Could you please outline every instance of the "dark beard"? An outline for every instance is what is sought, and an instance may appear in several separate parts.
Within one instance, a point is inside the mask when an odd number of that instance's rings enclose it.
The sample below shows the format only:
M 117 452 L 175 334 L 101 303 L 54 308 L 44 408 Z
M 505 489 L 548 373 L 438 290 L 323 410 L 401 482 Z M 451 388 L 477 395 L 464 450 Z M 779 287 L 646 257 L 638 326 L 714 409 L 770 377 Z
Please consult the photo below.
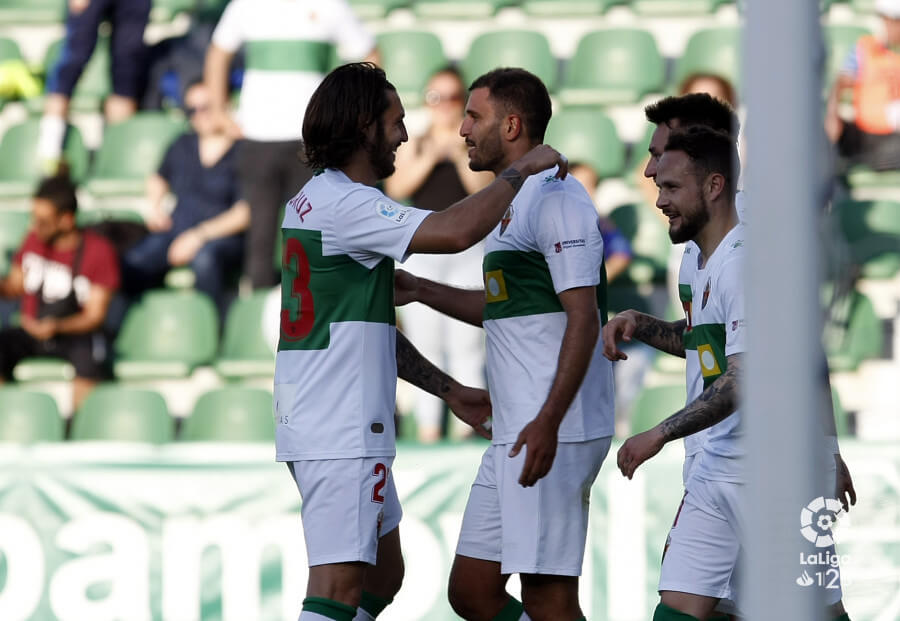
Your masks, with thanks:
M 681 216 L 682 225 L 676 232 L 669 228 L 669 236 L 672 243 L 677 244 L 692 240 L 698 235 L 700 231 L 710 220 L 709 206 L 704 197 L 700 197 L 702 208 L 689 217 Z
M 379 119 L 376 126 L 376 141 L 366 144 L 366 150 L 368 154 L 370 163 L 375 173 L 377 179 L 384 179 L 392 175 L 395 170 L 391 147 L 384 138 L 383 127 Z

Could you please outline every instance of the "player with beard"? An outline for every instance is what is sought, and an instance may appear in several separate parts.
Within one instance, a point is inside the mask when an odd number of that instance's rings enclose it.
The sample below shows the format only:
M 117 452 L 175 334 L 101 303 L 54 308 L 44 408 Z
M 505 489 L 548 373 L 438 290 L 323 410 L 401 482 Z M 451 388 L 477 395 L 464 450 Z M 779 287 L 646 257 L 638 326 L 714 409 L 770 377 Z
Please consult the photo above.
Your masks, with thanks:
M 606 315 L 603 243 L 596 211 L 584 187 L 575 179 L 559 180 L 553 167 L 527 180 L 502 220 L 485 241 L 484 290 L 464 290 L 397 271 L 397 304 L 417 301 L 457 319 L 484 328 L 487 348 L 486 365 L 493 410 L 493 443 L 485 452 L 465 509 L 449 585 L 449 599 L 455 611 L 465 619 L 484 621 L 572 621 L 585 618 L 578 601 L 578 577 L 581 573 L 587 530 L 590 490 L 609 448 L 613 431 L 614 397 L 611 363 L 603 358 L 598 333 Z M 469 147 L 469 167 L 502 176 L 506 168 L 542 141 L 551 115 L 551 103 L 546 88 L 537 77 L 521 69 L 496 69 L 473 81 L 460 132 Z M 512 573 L 520 574 L 522 603 L 506 593 L 506 583 Z
M 539 146 L 514 161 L 487 188 L 437 213 L 393 202 L 373 186 L 394 171 L 394 151 L 407 139 L 403 106 L 383 71 L 366 62 L 340 66 L 325 78 L 310 100 L 303 123 L 303 145 L 306 163 L 318 172 L 287 205 L 283 223 L 282 306 L 274 388 L 277 460 L 286 462 L 303 499 L 302 519 L 310 572 L 300 621 L 374 619 L 399 590 L 404 573 L 398 529 L 401 511 L 391 468 L 395 453 L 394 405 L 397 375 L 445 400 L 456 415 L 479 430 L 492 410 L 486 391 L 462 386 L 424 359 L 394 327 L 394 261 L 403 261 L 413 252 L 450 253 L 460 251 L 482 239 L 497 223 L 529 175 L 556 166 L 562 179 L 567 173 L 566 159 L 548 146 Z

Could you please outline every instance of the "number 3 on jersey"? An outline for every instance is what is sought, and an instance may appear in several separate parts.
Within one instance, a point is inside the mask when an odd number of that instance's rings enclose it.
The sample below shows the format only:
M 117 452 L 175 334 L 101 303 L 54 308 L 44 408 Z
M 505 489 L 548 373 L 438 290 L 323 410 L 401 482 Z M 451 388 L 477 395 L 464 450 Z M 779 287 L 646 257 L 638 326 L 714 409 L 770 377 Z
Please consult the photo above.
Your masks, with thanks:
M 384 503 L 383 491 L 388 475 L 388 468 L 382 463 L 376 463 L 373 470 L 372 476 L 380 477 L 374 486 L 372 496 L 372 502 L 380 504 Z
M 283 260 L 283 267 L 285 275 L 295 275 L 290 282 L 290 297 L 284 297 L 284 305 L 281 311 L 281 337 L 289 341 L 296 341 L 305 338 L 312 330 L 315 318 L 314 301 L 309 289 L 310 275 L 310 266 L 308 258 L 302 243 L 298 239 L 291 237 L 286 237 Z

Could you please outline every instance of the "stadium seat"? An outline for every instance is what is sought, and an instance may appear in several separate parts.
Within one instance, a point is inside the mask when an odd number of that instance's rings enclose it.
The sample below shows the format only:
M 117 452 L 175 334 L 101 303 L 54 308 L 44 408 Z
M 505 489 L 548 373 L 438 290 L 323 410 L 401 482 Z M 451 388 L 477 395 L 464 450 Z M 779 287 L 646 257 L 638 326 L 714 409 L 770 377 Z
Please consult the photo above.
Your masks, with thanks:
M 831 372 L 855 371 L 864 360 L 882 357 L 884 350 L 884 328 L 880 319 L 877 315 L 870 299 L 856 290 L 839 300 L 829 310 L 829 317 L 825 327 L 824 341 Z
M 5 25 L 16 24 L 57 24 L 63 21 L 65 16 L 66 0 L 0 0 L 0 23 Z
M 861 267 L 861 276 L 865 278 L 882 279 L 892 279 L 900 270 L 900 202 L 888 201 L 856 201 L 848 200 L 837 205 L 835 210 L 844 236 L 850 245 L 852 261 Z
M 74 416 L 71 436 L 73 441 L 106 441 L 141 442 L 160 444 L 174 440 L 174 422 L 169 415 L 165 402 L 161 395 L 154 391 L 130 388 L 114 385 L 104 385 L 96 388 L 90 393 Z
M 875 0 L 850 0 L 853 9 L 857 14 L 866 16 L 874 14 L 875 10 Z
M 100 197 L 119 195 L 143 196 L 147 176 L 156 171 L 169 145 L 184 130 L 184 123 L 164 114 L 144 112 L 118 124 L 108 126 L 105 130 L 102 143 L 96 155 L 86 186 L 93 195 Z
M 636 175 L 642 174 L 647 161 L 649 145 L 653 134 L 656 128 L 654 124 L 647 123 L 647 128 L 642 138 L 638 141 L 632 144 L 624 175 L 626 180 L 630 185 L 634 184 Z
M 184 441 L 241 442 L 257 442 L 274 443 L 273 397 L 269 391 L 257 388 L 235 387 L 226 387 L 206 393 L 199 398 L 191 414 L 183 423 L 180 439 Z
M 549 123 L 545 137 L 546 142 L 566 155 L 571 163 L 589 163 L 601 179 L 616 177 L 622 173 L 625 159 L 625 148 L 616 131 L 614 123 L 599 110 L 579 107 L 579 108 L 564 109 L 553 116 Z
M 76 374 L 73 365 L 69 362 L 60 358 L 48 357 L 29 357 L 21 360 L 13 370 L 13 377 L 18 382 L 54 382 L 71 381 Z
M 433 32 L 410 30 L 393 30 L 377 35 L 378 47 L 382 66 L 385 70 L 389 79 L 396 88 L 401 99 L 406 106 L 417 106 L 423 104 L 423 90 L 431 75 L 436 71 L 448 65 L 448 61 L 444 53 L 440 39 Z
M 532 16 L 543 18 L 565 17 L 594 16 L 603 14 L 610 6 L 623 3 L 628 0 L 524 0 L 521 4 L 523 11 Z
M 114 363 L 115 377 L 122 379 L 133 379 L 170 377 L 174 378 L 188 376 L 196 366 L 212 362 L 216 352 L 219 330 L 216 310 L 211 300 L 204 294 L 194 291 L 153 290 L 145 294 L 141 300 L 129 309 L 115 343 L 116 359 Z
M 630 5 L 633 11 L 641 15 L 664 16 L 707 15 L 714 13 L 719 6 L 732 0 L 631 0 Z
M 368 21 L 382 18 L 395 9 L 409 5 L 409 0 L 350 0 L 350 4 L 355 13 L 360 19 Z
M 863 166 L 856 166 L 847 172 L 847 182 L 851 189 L 851 194 L 855 191 L 859 190 L 866 191 L 871 190 L 880 191 L 884 190 L 887 191 L 900 190 L 900 171 L 891 170 L 881 171 L 876 171 Z
M 196 0 L 152 0 L 152 4 L 150 18 L 151 22 L 164 23 L 171 22 L 177 15 L 190 12 L 195 8 Z
M 109 40 L 105 37 L 99 37 L 93 53 L 75 87 L 70 104 L 72 111 L 95 112 L 100 110 L 103 100 L 112 92 L 111 71 L 111 60 Z M 44 64 L 45 71 L 48 77 L 53 72 L 65 40 L 58 40 L 50 45 L 45 55 Z M 34 107 L 42 108 L 43 104 L 39 97 L 32 102 Z
M 0 276 L 5 275 L 8 271 L 11 265 L 12 258 L 21 245 L 30 225 L 30 212 L 16 210 L 0 209 Z
M 0 37 L 0 62 L 11 60 L 24 60 L 19 46 L 14 39 L 6 37 Z
M 564 105 L 585 104 L 607 105 L 635 103 L 648 94 L 662 91 L 665 79 L 665 66 L 652 34 L 646 31 L 637 29 L 611 29 L 589 32 L 581 38 L 574 54 L 568 63 L 559 95 Z
M 867 28 L 853 25 L 842 24 L 825 26 L 823 34 L 827 48 L 827 61 L 824 69 L 823 82 L 823 87 L 830 87 L 834 81 L 844 64 L 848 55 L 860 37 L 871 33 Z
M 665 283 L 666 273 L 671 245 L 666 226 L 653 211 L 654 207 L 637 204 L 627 204 L 618 207 L 608 214 L 610 218 L 631 243 L 633 255 L 631 262 L 620 280 L 637 284 L 652 283 Z
M 217 372 L 225 379 L 232 380 L 248 377 L 274 375 L 274 354 L 264 338 L 262 328 L 263 309 L 269 291 L 259 291 L 248 297 L 236 299 L 231 305 L 226 320 L 221 352 L 214 366 Z
M 555 89 L 558 70 L 558 64 L 550 49 L 548 39 L 540 32 L 528 30 L 502 30 L 483 33 L 473 40 L 461 66 L 466 83 L 469 84 L 481 75 L 497 67 L 521 67 L 537 75 L 552 93 Z
M 739 84 L 739 73 L 741 32 L 735 27 L 721 27 L 698 30 L 690 37 L 682 56 L 676 61 L 675 76 L 675 85 L 681 84 L 687 77 L 699 73 L 716 75 L 728 79 L 734 86 Z
M 51 442 L 62 441 L 64 436 L 64 422 L 60 415 L 55 401 L 49 394 L 25 390 L 13 387 L 1 387 L 0 392 L 0 443 L 14 443 L 25 444 L 37 442 Z
M 31 196 L 39 179 L 43 175 L 36 152 L 36 148 L 39 132 L 40 119 L 31 119 L 8 128 L 0 141 L 0 199 L 25 198 Z M 89 159 L 89 154 L 77 127 L 69 125 L 65 139 L 63 155 L 70 168 L 70 174 L 77 183 L 86 176 Z
M 509 0 L 413 0 L 412 9 L 418 17 L 428 19 L 454 18 L 473 19 L 483 19 L 493 16 L 499 8 L 511 3 Z
M 631 408 L 631 433 L 638 433 L 648 430 L 669 416 L 673 414 L 685 406 L 686 398 L 686 389 L 684 384 L 673 384 L 648 387 L 644 387 L 638 394 Z

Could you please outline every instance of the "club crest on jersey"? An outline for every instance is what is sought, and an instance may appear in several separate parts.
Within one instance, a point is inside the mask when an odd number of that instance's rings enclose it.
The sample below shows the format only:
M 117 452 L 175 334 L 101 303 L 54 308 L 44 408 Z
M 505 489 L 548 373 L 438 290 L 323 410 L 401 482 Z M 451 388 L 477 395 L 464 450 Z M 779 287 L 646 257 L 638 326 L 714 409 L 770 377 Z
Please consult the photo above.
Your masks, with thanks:
M 710 281 L 708 278 L 703 292 L 701 305 L 701 309 L 705 309 L 707 304 L 710 292 Z
M 377 212 L 380 216 L 397 224 L 402 224 L 407 220 L 412 208 L 408 207 L 404 207 L 385 201 L 377 201 L 375 207 Z
M 511 203 L 501 219 L 500 232 L 501 237 L 509 225 L 509 224 L 513 216 L 513 208 Z

